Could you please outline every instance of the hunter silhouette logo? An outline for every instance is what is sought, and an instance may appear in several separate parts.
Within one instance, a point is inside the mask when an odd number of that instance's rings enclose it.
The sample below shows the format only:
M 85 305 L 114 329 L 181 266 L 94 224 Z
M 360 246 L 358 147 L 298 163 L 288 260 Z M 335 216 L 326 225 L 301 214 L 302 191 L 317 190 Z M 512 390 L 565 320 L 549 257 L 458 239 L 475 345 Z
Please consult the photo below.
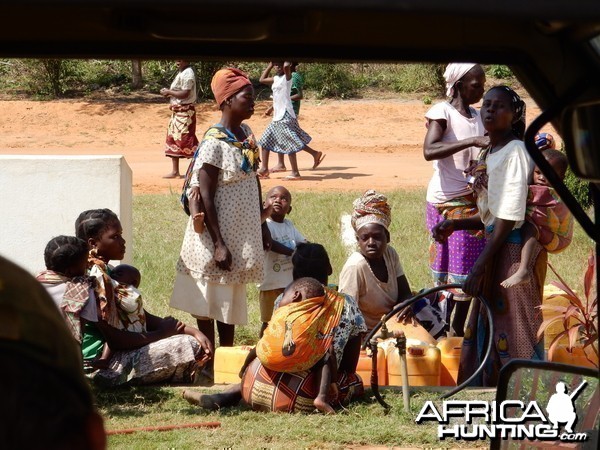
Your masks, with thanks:
M 440 407 L 432 401 L 428 401 L 424 404 L 415 421 L 419 424 L 426 421 L 438 421 L 438 438 L 442 440 L 449 438 L 468 440 L 498 439 L 529 440 L 579 442 L 588 440 L 587 432 L 574 432 L 574 427 L 577 421 L 576 407 L 574 401 L 588 383 L 584 380 L 569 394 L 565 382 L 557 382 L 554 388 L 555 392 L 550 397 L 545 409 L 534 400 L 527 402 L 513 399 L 500 402 L 476 400 L 469 401 L 457 400 L 445 400 Z M 560 424 L 564 424 L 564 431 L 560 430 Z
M 546 408 L 548 414 L 548 418 L 553 425 L 553 429 L 559 429 L 559 423 L 566 423 L 565 428 L 565 432 L 572 434 L 577 418 L 574 401 L 573 401 L 585 386 L 588 382 L 584 380 L 571 394 L 567 394 L 567 388 L 564 382 L 558 382 L 556 385 L 556 393 L 552 395 Z

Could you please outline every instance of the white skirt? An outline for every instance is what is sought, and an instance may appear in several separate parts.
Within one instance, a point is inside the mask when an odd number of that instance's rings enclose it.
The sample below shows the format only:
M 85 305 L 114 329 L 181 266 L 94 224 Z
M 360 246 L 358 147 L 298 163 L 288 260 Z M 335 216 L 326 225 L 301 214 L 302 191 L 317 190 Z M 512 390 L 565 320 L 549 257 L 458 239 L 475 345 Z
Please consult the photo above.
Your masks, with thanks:
M 222 284 L 210 282 L 200 279 L 196 279 L 189 275 L 177 271 L 173 292 L 170 302 L 171 307 L 187 312 L 199 319 L 213 319 L 230 325 L 246 325 L 248 320 L 248 314 L 245 284 Z

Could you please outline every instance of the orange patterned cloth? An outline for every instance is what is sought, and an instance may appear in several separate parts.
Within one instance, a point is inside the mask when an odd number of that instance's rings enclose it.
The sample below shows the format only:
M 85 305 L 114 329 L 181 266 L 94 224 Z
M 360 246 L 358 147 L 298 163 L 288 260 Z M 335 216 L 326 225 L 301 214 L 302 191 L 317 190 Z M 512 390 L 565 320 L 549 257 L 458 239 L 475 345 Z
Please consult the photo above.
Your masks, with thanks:
M 252 85 L 246 73 L 236 68 L 225 68 L 227 69 L 222 69 L 216 72 L 211 82 L 211 89 L 214 95 L 216 101 L 219 106 L 225 101 L 247 85 Z
M 560 198 L 554 189 L 548 186 L 534 185 L 530 185 L 527 200 L 527 211 L 526 220 L 535 226 L 540 244 L 550 253 L 557 253 L 562 251 L 571 243 L 573 234 L 573 217 L 565 203 Z
M 321 359 L 333 344 L 334 331 L 339 323 L 345 302 L 344 296 L 334 291 L 326 290 L 326 294 L 321 297 L 315 297 L 281 307 L 275 310 L 267 328 L 256 346 L 257 357 L 266 368 L 280 372 L 298 372 L 310 369 Z

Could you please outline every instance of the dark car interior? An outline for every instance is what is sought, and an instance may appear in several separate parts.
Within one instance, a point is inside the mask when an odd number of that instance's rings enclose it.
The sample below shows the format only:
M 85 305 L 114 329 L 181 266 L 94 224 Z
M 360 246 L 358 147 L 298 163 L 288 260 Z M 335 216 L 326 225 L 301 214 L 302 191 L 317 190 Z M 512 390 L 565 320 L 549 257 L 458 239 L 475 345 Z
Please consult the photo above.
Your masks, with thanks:
M 475 0 L 186 0 L 59 0 L 47 1 L 21 0 L 2 4 L 3 25 L 0 29 L 0 55 L 7 58 L 108 58 L 173 59 L 177 57 L 199 60 L 269 60 L 286 57 L 301 61 L 354 62 L 426 62 L 473 61 L 507 64 L 542 111 L 526 131 L 525 143 L 533 159 L 549 179 L 590 238 L 596 242 L 596 251 L 600 241 L 599 212 L 595 207 L 595 218 L 591 218 L 555 174 L 534 144 L 534 135 L 549 121 L 561 134 L 572 169 L 577 176 L 589 182 L 594 203 L 600 199 L 596 183 L 600 182 L 600 2 L 596 0 L 505 0 L 498 2 Z M 593 379 L 598 373 L 549 363 L 537 365 L 527 361 L 514 361 L 503 373 L 496 400 L 515 398 L 524 379 L 539 380 L 557 373 Z M 595 399 L 580 409 L 591 410 L 593 416 L 581 421 L 584 426 L 597 426 L 598 398 L 596 386 Z

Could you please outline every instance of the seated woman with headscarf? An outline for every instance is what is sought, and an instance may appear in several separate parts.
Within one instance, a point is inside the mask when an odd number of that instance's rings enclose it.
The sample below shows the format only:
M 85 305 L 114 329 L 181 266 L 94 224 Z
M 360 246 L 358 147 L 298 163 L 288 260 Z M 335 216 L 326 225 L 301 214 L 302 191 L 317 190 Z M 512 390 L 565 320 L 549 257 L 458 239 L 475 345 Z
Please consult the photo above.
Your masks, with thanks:
M 351 255 L 346 262 L 340 274 L 339 291 L 356 299 L 369 331 L 381 320 L 382 316 L 390 312 L 395 305 L 412 296 L 409 284 L 405 275 L 397 252 L 389 245 L 390 237 L 388 229 L 391 222 L 391 209 L 384 195 L 373 190 L 369 190 L 354 202 L 351 222 L 356 234 L 359 250 Z

